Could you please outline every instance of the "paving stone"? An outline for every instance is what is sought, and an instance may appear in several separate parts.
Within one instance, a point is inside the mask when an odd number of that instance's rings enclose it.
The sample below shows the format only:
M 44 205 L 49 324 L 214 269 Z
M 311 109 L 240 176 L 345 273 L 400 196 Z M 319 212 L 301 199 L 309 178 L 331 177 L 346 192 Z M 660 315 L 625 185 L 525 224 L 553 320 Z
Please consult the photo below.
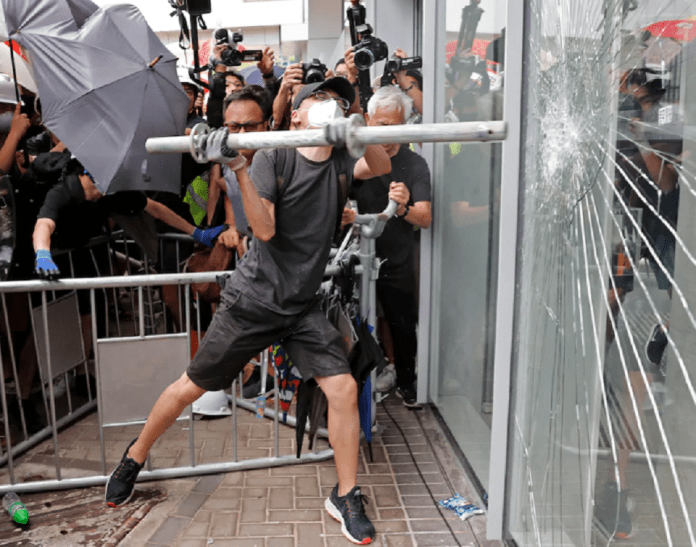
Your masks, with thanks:
M 305 465 L 300 465 L 276 467 L 271 469 L 271 476 L 292 476 L 292 477 L 304 475 L 317 475 L 318 471 L 317 466 L 312 464 L 303 464 Z
M 404 510 L 400 508 L 378 508 L 379 520 L 405 520 L 406 516 Z
M 286 486 L 292 486 L 294 482 L 292 477 L 277 477 L 266 476 L 264 477 L 249 477 L 245 479 L 245 487 L 263 487 Z
M 401 493 L 402 495 L 403 505 L 406 507 L 432 507 L 434 503 L 432 499 L 429 495 L 405 495 L 402 489 Z
M 265 547 L 266 543 L 266 539 L 262 537 L 255 538 L 221 538 L 215 539 L 213 543 L 205 546 L 208 547 Z
M 269 511 L 269 521 L 274 522 L 322 522 L 322 514 L 320 510 L 312 509 L 314 510 L 301 510 L 296 510 L 283 511 L 281 510 Z
M 373 520 L 373 523 L 377 532 L 381 534 L 390 533 L 397 533 L 410 532 L 408 524 L 405 520 L 401 520 L 381 521 Z
M 190 493 L 183 498 L 172 515 L 177 516 L 192 518 L 208 498 L 208 494 Z
M 436 500 L 443 499 L 439 496 L 447 496 L 451 495 L 450 489 L 447 485 L 443 484 L 428 485 L 428 487 L 422 484 L 415 484 L 411 485 L 405 484 L 407 485 L 399 485 L 399 490 L 402 495 L 428 495 L 432 494 Z
M 167 517 L 151 537 L 149 538 L 149 542 L 157 544 L 168 545 L 172 544 L 185 527 L 191 522 L 190 519 L 175 517 Z
M 295 547 L 295 537 L 279 537 L 277 538 L 268 538 L 266 543 L 266 547 Z
M 383 543 L 388 547 L 414 547 L 413 539 L 412 535 L 383 535 Z
M 247 537 L 250 536 L 258 537 L 277 536 L 288 536 L 294 534 L 293 525 L 285 523 L 241 523 L 239 527 L 239 536 Z M 305 546 L 301 543 L 299 545 Z
M 324 497 L 318 498 L 294 498 L 295 506 L 298 509 L 323 509 L 326 498 Z
M 271 488 L 269 494 L 268 505 L 269 509 L 292 509 L 294 506 L 294 493 L 293 488 Z
M 443 519 L 443 518 L 443 514 L 439 511 L 438 507 L 434 506 L 431 501 L 431 506 L 419 507 L 407 507 L 406 512 L 409 519 Z M 452 516 L 456 519 L 459 520 L 455 513 L 451 512 Z M 444 518 L 450 518 L 447 514 Z
M 237 524 L 239 517 L 238 513 L 234 512 L 217 512 L 212 514 L 211 521 L 209 527 L 209 536 L 212 538 L 224 538 L 235 537 L 237 529 Z
M 242 498 L 247 499 L 267 499 L 268 495 L 268 488 L 252 487 L 254 488 L 246 488 L 242 489 Z
M 325 542 L 322 536 L 324 533 L 322 524 L 308 523 L 303 523 L 299 524 L 295 524 L 295 528 L 297 533 L 297 543 L 298 547 L 325 547 Z
M 338 481 L 335 467 L 322 467 L 319 470 L 320 485 L 324 486 L 334 486 Z
M 302 476 L 302 477 L 295 477 L 295 497 L 319 497 L 319 485 L 317 477 Z
M 389 486 L 385 485 L 378 488 L 374 489 L 375 496 L 374 498 L 377 506 L 381 508 L 386 507 L 401 507 L 402 505 L 397 488 L 393 486 Z
M 181 539 L 172 544 L 172 547 L 209 547 L 208 538 L 190 538 L 186 539 Z
M 370 474 L 388 474 L 393 472 L 392 467 L 388 464 L 367 464 L 367 472 Z M 415 467 L 414 465 L 413 471 L 415 471 Z
M 232 487 L 243 486 L 245 477 L 245 473 L 240 471 L 236 471 L 238 472 L 233 472 L 223 475 L 224 478 L 220 484 L 220 486 L 228 487 Z
M 410 526 L 414 533 L 421 532 L 442 532 L 440 533 L 450 532 L 444 519 L 438 518 L 422 519 L 412 518 L 410 520 Z
M 213 475 L 207 475 L 200 478 L 193 489 L 194 492 L 211 494 L 217 489 L 226 478 L 226 474 L 215 474 Z
M 361 485 L 393 485 L 395 481 L 393 475 L 358 475 L 357 483 Z
M 181 535 L 181 539 L 200 538 L 208 538 L 209 523 L 191 521 L 191 522 L 183 531 Z

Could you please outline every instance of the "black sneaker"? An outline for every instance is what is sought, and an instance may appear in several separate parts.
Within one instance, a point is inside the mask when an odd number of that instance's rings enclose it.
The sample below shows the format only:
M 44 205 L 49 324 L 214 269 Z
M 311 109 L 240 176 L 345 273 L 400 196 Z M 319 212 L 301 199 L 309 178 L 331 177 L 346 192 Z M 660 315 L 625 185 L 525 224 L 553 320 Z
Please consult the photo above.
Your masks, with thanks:
M 658 324 L 656 324 L 653 329 L 651 334 L 646 343 L 645 352 L 647 359 L 652 363 L 656 365 L 660 364 L 664 351 L 667 345 L 667 337 L 662 327 Z
M 396 393 L 402 400 L 404 406 L 411 409 L 421 409 L 422 405 L 419 403 L 417 401 L 416 391 L 412 388 L 397 387 Z
M 128 450 L 137 441 L 137 437 L 129 445 L 126 449 L 120 463 L 112 473 L 106 485 L 105 500 L 110 507 L 115 507 L 124 504 L 131 498 L 134 488 L 134 484 L 144 464 L 140 464 L 128 456 Z
M 341 530 L 345 537 L 355 544 L 364 545 L 370 544 L 374 540 L 375 534 L 375 529 L 368 517 L 365 515 L 364 504 L 368 501 L 361 493 L 360 486 L 355 486 L 346 496 L 338 497 L 338 485 L 336 485 L 332 491 L 330 496 L 325 502 L 325 507 L 328 513 L 336 520 L 341 523 Z

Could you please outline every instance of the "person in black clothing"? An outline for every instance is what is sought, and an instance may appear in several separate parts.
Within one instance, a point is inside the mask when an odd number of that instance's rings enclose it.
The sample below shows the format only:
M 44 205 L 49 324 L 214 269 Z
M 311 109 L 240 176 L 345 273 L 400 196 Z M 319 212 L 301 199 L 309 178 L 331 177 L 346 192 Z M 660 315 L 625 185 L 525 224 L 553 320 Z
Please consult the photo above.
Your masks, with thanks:
M 391 198 L 399 204 L 396 217 L 388 222 L 382 235 L 375 241 L 378 258 L 386 261 L 381 265 L 377 284 L 377 296 L 384 312 L 394 344 L 397 392 L 407 407 L 418 408 L 414 387 L 415 373 L 417 308 L 417 291 L 414 258 L 415 249 L 414 228 L 428 228 L 432 222 L 430 173 L 426 162 L 406 146 L 395 144 L 383 145 L 392 163 L 392 172 L 370 180 L 356 181 L 353 193 L 361 213 L 382 212 Z M 395 86 L 386 86 L 379 89 L 368 102 L 367 126 L 401 125 L 411 112 L 412 101 Z M 346 209 L 344 220 L 351 222 L 355 213 Z

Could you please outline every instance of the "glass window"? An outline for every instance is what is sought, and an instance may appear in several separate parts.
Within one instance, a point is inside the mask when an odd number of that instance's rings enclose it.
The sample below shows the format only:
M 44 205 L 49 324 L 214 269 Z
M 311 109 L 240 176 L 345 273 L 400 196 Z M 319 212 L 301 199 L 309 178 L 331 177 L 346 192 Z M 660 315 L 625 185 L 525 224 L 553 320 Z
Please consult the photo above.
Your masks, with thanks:
M 493 349 L 495 317 L 497 265 L 497 206 L 500 190 L 501 145 L 486 143 L 451 144 L 437 145 L 438 168 L 435 172 L 433 278 L 433 325 L 431 343 L 431 368 L 430 395 L 472 467 L 484 492 L 487 488 L 490 451 L 490 422 L 492 407 Z M 445 107 L 438 121 L 455 122 L 502 120 L 506 5 L 504 1 L 448 0 L 446 4 Z
M 696 465 L 696 257 L 694 233 L 696 215 L 694 122 L 696 113 L 696 4 L 693 0 L 589 0 L 530 0 L 527 5 L 524 154 L 516 325 L 508 499 L 509 532 L 519 545 L 603 545 L 620 538 L 623 545 L 694 545 Z

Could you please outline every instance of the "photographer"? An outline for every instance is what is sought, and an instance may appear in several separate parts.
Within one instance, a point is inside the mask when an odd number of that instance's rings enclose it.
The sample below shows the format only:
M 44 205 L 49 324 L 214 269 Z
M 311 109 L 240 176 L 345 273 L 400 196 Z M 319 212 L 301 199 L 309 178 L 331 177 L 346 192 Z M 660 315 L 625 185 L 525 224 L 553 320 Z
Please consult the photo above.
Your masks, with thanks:
M 300 90 L 305 84 L 320 82 L 332 77 L 332 72 L 316 58 L 310 63 L 294 63 L 287 68 L 281 79 L 279 90 L 273 102 L 273 112 L 270 124 L 271 130 L 286 130 L 290 128 L 290 117 L 294 100 Z
M 394 361 L 396 376 L 397 393 L 407 408 L 419 408 L 414 387 L 415 377 L 417 306 L 417 286 L 414 255 L 416 251 L 414 227 L 425 229 L 432 223 L 430 171 L 425 161 L 405 145 L 387 144 L 382 147 L 391 160 L 392 169 L 390 173 L 365 180 L 356 180 L 352 194 L 358 203 L 358 210 L 362 213 L 376 213 L 382 211 L 391 198 L 399 204 L 395 218 L 389 220 L 382 234 L 376 241 L 376 252 L 379 259 L 384 262 L 380 268 L 376 289 L 394 344 Z M 371 97 L 365 117 L 369 127 L 403 125 L 412 109 L 412 101 L 403 93 L 392 85 L 381 88 Z M 385 392 L 393 386 L 393 374 L 378 377 L 374 387 Z M 355 212 L 346 208 L 343 221 L 352 223 Z
M 406 95 L 412 99 L 414 108 L 418 115 L 422 116 L 423 108 L 423 81 L 421 73 L 416 70 L 403 70 L 393 73 L 395 82 Z M 394 54 L 396 58 L 407 59 L 408 55 L 401 49 L 397 48 Z M 409 119 L 410 115 L 408 115 L 407 120 Z

